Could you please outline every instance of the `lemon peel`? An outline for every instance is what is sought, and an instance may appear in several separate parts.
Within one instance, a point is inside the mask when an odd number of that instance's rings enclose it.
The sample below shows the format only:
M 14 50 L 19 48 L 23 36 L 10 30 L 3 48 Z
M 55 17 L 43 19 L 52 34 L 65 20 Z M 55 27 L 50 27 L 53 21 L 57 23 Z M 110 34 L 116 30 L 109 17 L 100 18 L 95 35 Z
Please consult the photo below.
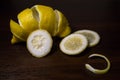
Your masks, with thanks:
M 71 31 L 68 20 L 67 19 L 64 15 L 63 13 L 56 9 L 54 11 L 58 21 L 57 20 L 58 24 L 57 26 L 57 30 L 56 33 L 57 31 L 57 36 L 62 37 L 64 37 L 71 33 Z
M 28 8 L 22 11 L 17 15 L 19 23 L 22 28 L 29 33 L 37 29 L 38 29 L 38 22 L 34 16 L 33 15 L 33 11 L 30 9 Z
M 64 37 L 65 37 L 71 33 L 71 29 L 68 25 L 59 35 L 59 37 L 63 38 Z
M 39 27 L 40 29 L 44 29 L 48 31 L 52 36 L 55 36 L 56 34 L 56 27 L 57 29 L 56 25 L 57 27 L 56 21 L 56 17 L 54 11 L 51 7 L 42 5 L 36 5 L 31 8 L 31 9 L 36 12 L 37 12 L 38 17 Z
M 53 42 L 52 38 L 49 32 L 45 30 L 39 30 L 41 29 L 37 30 L 36 30 L 29 34 L 31 35 L 28 36 L 27 43 L 27 48 L 30 53 L 35 57 L 40 58 L 46 56 L 51 50 Z
M 13 35 L 11 40 L 11 44 L 20 43 L 18 42 L 22 42 L 24 41 L 18 38 L 14 35 Z
M 70 55 L 75 55 L 79 54 L 85 50 L 88 44 L 88 42 L 85 36 L 84 36 L 80 34 L 71 34 L 66 37 L 62 39 L 62 42 L 61 40 L 59 47 L 60 45 L 60 50 L 64 53 Z
M 23 41 L 26 41 L 28 34 L 20 25 L 11 19 L 10 22 L 10 29 L 14 37 L 12 38 L 11 42 L 12 44 Z M 17 42 L 17 40 L 18 40 L 18 41 Z
M 96 74 L 103 74 L 109 71 L 111 65 L 109 60 L 108 59 L 108 58 L 103 55 L 99 54 L 93 54 L 91 55 L 87 58 L 96 57 L 94 56 L 100 57 L 106 60 L 107 64 L 107 67 L 106 68 L 102 70 L 94 68 L 90 65 L 89 64 L 85 64 L 86 69 L 87 69 L 92 72 Z
M 92 30 L 91 30 L 83 29 L 85 30 L 80 30 L 73 32 L 77 34 L 82 34 L 87 37 L 89 45 L 87 46 L 92 47 L 98 44 L 100 40 L 100 37 L 98 33 Z

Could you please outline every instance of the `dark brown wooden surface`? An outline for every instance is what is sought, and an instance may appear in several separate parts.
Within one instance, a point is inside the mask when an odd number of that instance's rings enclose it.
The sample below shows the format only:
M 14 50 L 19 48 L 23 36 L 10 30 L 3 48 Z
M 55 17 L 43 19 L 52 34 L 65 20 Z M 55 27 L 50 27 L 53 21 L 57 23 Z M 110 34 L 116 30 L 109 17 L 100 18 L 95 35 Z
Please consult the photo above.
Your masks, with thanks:
M 118 0 L 38 0 L 6 0 L 0 2 L 0 80 L 120 80 L 120 1 Z M 77 56 L 69 56 L 62 53 L 59 48 L 59 44 L 61 40 L 58 38 L 53 38 L 54 42 L 53 47 L 49 55 L 43 58 L 38 59 L 38 58 L 33 57 L 28 51 L 25 43 L 15 44 L 17 45 L 11 45 L 10 41 L 12 36 L 11 31 L 10 33 L 9 23 L 10 19 L 17 21 L 17 14 L 22 10 L 28 7 L 35 5 L 36 4 L 41 4 L 50 6 L 63 12 L 67 18 L 69 22 L 73 32 L 80 29 L 89 29 L 98 32 L 101 37 L 101 39 L 100 43 L 96 46 L 91 48 L 87 48 L 84 52 Z M 108 73 L 101 75 L 97 75 L 90 72 L 85 69 L 85 63 L 89 63 L 93 66 L 97 68 L 103 69 L 107 66 L 106 65 L 105 61 L 102 59 L 88 59 L 88 56 L 93 53 L 97 53 L 105 55 L 110 60 L 111 64 L 111 68 Z

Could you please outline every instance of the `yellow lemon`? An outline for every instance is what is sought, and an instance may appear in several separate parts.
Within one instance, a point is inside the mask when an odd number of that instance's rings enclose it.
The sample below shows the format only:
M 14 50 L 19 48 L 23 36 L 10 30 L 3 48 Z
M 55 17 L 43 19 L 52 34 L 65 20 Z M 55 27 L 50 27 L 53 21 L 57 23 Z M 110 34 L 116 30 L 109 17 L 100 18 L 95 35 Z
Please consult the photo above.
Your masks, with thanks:
M 32 10 L 28 8 L 24 10 L 19 13 L 17 17 L 18 17 L 18 20 L 20 25 L 25 31 L 29 33 L 39 28 L 38 22 L 34 16 L 34 14 Z
M 63 13 L 58 10 L 52 10 L 54 9 L 48 6 L 42 5 L 34 5 L 33 7 L 29 8 L 27 8 L 19 13 L 17 16 L 19 24 L 15 22 L 12 20 L 10 21 L 11 31 L 13 33 L 13 37 L 11 41 L 11 43 L 15 43 L 23 41 L 26 41 L 26 39 L 30 33 L 37 29 L 42 29 L 46 30 L 53 36 L 64 37 L 68 35 L 69 33 L 70 35 L 71 30 L 69 26 L 68 20 L 66 18 L 63 14 Z

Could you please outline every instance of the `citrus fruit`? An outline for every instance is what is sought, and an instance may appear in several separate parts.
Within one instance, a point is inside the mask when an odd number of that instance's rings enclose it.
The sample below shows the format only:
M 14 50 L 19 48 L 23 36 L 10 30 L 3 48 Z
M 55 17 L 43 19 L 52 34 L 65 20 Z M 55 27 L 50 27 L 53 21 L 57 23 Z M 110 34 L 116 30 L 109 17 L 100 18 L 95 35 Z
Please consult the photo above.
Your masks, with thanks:
M 19 24 L 12 20 L 10 20 L 10 29 L 14 37 L 13 38 L 11 42 L 14 43 L 15 43 L 16 40 L 16 42 L 22 41 L 26 41 L 28 36 L 28 34 Z M 18 40 L 19 41 L 17 41 L 17 40 Z
M 85 50 L 88 44 L 88 42 L 85 36 L 84 36 L 80 34 L 71 34 L 69 35 L 64 38 L 63 39 L 60 43 L 60 50 L 64 53 L 70 55 L 75 55 L 79 54 Z
M 42 57 L 46 56 L 51 50 L 53 41 L 51 36 L 48 31 L 44 30 L 36 30 L 31 33 L 30 34 L 28 37 L 27 42 L 27 47 L 29 52 L 34 56 L 39 58 Z
M 89 56 L 89 58 L 96 57 L 96 56 L 101 58 L 105 59 L 107 63 L 107 67 L 106 68 L 102 70 L 100 69 L 96 69 L 91 66 L 92 65 L 86 64 L 85 65 L 86 69 L 87 69 L 96 74 L 103 74 L 107 72 L 108 72 L 109 68 L 110 70 L 110 65 L 111 65 L 109 60 L 108 59 L 108 58 L 101 54 L 93 54 Z
M 18 17 L 18 20 L 20 25 L 25 31 L 29 33 L 39 28 L 38 21 L 37 22 L 36 17 L 34 17 L 33 11 L 30 9 L 28 8 L 24 10 L 19 13 L 17 17 Z
M 94 31 L 90 30 L 79 30 L 73 33 L 82 34 L 87 37 L 88 41 L 88 46 L 90 47 L 94 46 L 98 44 L 100 40 L 100 37 L 98 33 Z
M 26 39 L 30 33 L 34 31 L 34 30 L 41 29 L 47 30 L 51 35 L 52 36 L 64 37 L 68 35 L 69 33 L 70 35 L 71 29 L 69 26 L 69 24 L 66 18 L 63 14 L 63 13 L 58 10 L 53 10 L 53 8 L 48 6 L 42 5 L 35 5 L 30 8 L 27 8 L 20 12 L 17 16 L 19 24 L 13 21 L 10 22 L 10 27 L 12 24 L 11 30 L 13 34 L 13 39 L 12 37 L 11 43 L 15 43 L 23 41 L 26 41 Z M 15 27 L 14 25 L 18 26 L 19 27 Z

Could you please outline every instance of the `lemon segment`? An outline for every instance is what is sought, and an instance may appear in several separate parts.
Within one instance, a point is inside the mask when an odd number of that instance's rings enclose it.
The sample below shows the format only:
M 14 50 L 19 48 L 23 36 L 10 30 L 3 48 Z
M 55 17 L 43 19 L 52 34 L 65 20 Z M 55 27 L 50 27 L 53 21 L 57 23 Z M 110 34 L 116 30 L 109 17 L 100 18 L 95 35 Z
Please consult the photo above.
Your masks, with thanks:
M 87 37 L 89 45 L 89 47 L 92 47 L 98 44 L 100 40 L 100 37 L 98 33 L 94 31 L 90 30 L 79 30 L 73 33 L 79 34 L 82 34 Z
M 64 53 L 70 55 L 75 55 L 79 54 L 85 50 L 88 44 L 86 37 L 80 34 L 72 34 L 70 35 L 66 36 L 68 37 L 63 38 L 63 39 L 60 43 L 60 50 Z
M 28 8 L 24 10 L 19 13 L 17 17 L 18 17 L 18 20 L 20 25 L 25 31 L 29 33 L 39 28 L 38 25 L 39 27 L 38 22 L 34 16 L 33 17 L 33 13 L 31 9 Z
M 56 25 L 57 27 L 56 18 L 54 11 L 51 7 L 42 5 L 36 5 L 32 7 L 32 10 L 35 11 L 35 9 L 37 13 L 39 18 L 38 17 L 39 22 L 38 20 L 39 24 L 39 28 L 42 29 L 44 29 L 48 31 L 52 36 L 55 36 L 56 34 L 56 27 L 57 29 Z
M 12 33 L 15 37 L 14 36 L 12 41 L 13 43 L 15 39 L 13 39 L 17 37 L 18 39 L 15 40 L 21 39 L 19 40 L 22 41 L 26 41 L 27 37 L 28 37 L 28 33 L 18 24 L 14 21 L 12 20 L 10 20 L 10 28 Z M 17 42 L 17 41 L 16 40 L 16 42 Z
M 96 74 L 104 74 L 109 71 L 111 65 L 109 60 L 108 59 L 108 58 L 103 55 L 99 54 L 93 54 L 89 56 L 89 58 L 93 57 L 97 57 L 95 56 L 100 57 L 106 60 L 107 64 L 107 67 L 106 68 L 102 70 L 93 68 L 91 65 L 87 64 L 85 64 L 86 69 L 87 69 L 92 72 Z
M 44 30 L 36 30 L 31 33 L 30 34 L 28 37 L 27 42 L 27 48 L 30 53 L 35 57 L 40 58 L 46 56 L 51 50 L 53 42 L 52 38 L 48 31 Z

